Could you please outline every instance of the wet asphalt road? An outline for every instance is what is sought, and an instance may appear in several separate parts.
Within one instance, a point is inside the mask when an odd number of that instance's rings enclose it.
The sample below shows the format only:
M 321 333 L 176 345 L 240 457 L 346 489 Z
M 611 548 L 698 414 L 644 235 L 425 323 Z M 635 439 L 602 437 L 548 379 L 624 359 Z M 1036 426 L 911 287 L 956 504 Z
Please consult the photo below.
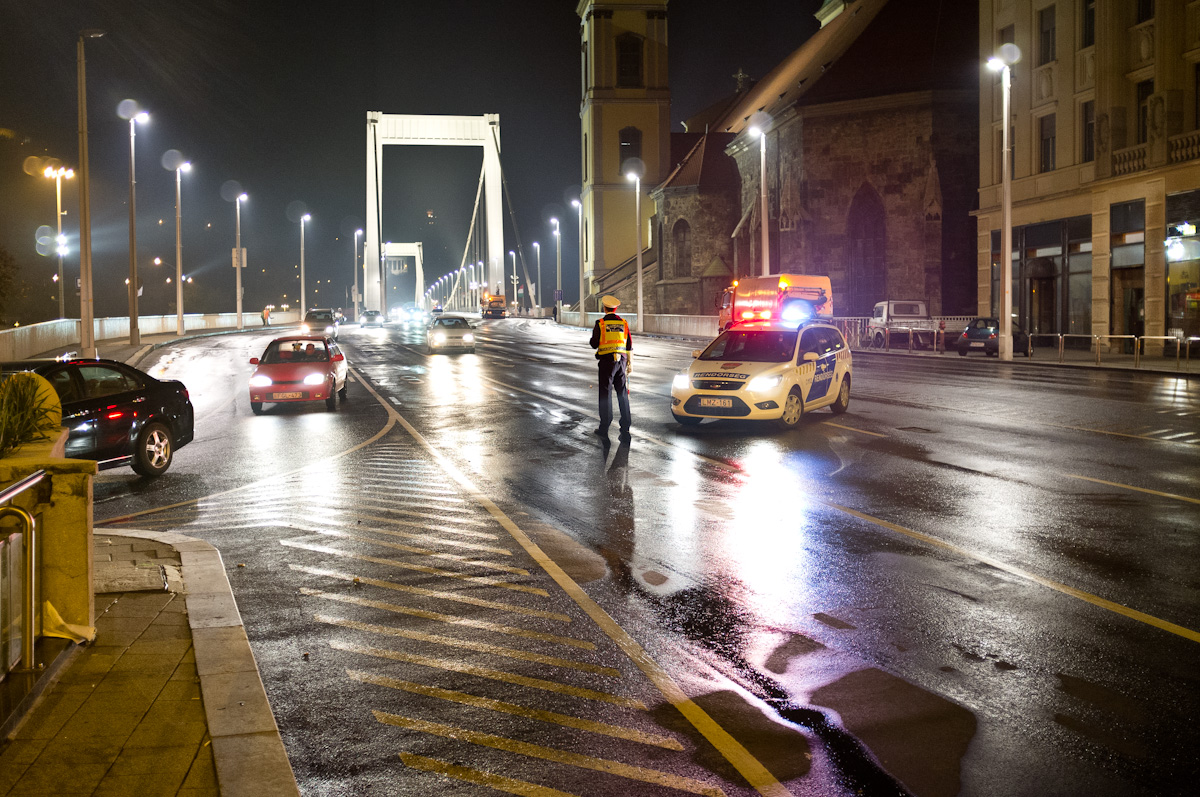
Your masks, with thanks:
M 246 393 L 247 363 L 270 339 L 261 333 L 202 339 L 163 349 L 141 366 L 187 382 L 197 411 L 197 438 L 156 483 L 114 470 L 96 479 L 97 521 L 168 506 L 121 522 L 127 527 L 168 528 L 208 539 L 221 549 L 301 787 L 308 794 L 484 794 L 515 787 L 504 778 L 576 794 L 742 793 L 770 793 L 774 778 L 791 794 L 1177 794 L 1200 773 L 1197 758 L 1200 487 L 1200 387 L 1174 377 L 1005 365 L 981 358 L 917 359 L 856 354 L 851 410 L 838 418 L 819 410 L 788 435 L 740 421 L 683 430 L 669 419 L 669 384 L 695 343 L 636 339 L 632 446 L 604 445 L 595 436 L 595 367 L 584 331 L 511 318 L 482 326 L 478 354 L 427 356 L 414 329 L 343 330 L 342 344 L 359 379 L 337 411 L 291 406 L 251 416 Z M 703 710 L 736 741 L 704 736 L 680 715 Z M 566 581 L 551 581 L 537 551 L 561 568 Z M 672 683 L 694 702 L 671 708 Z M 589 611 L 590 600 L 612 617 L 612 629 Z M 638 666 L 640 648 L 663 669 Z

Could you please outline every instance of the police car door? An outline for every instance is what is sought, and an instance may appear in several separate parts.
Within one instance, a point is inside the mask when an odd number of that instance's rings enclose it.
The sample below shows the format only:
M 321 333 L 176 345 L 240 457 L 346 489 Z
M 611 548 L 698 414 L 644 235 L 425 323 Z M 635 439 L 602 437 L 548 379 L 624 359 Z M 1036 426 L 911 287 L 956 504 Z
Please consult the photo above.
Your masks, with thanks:
M 836 360 L 836 352 L 826 329 L 818 327 L 803 330 L 800 341 L 799 352 L 801 382 L 806 408 L 810 405 L 818 406 L 831 400 L 830 388 L 834 380 Z

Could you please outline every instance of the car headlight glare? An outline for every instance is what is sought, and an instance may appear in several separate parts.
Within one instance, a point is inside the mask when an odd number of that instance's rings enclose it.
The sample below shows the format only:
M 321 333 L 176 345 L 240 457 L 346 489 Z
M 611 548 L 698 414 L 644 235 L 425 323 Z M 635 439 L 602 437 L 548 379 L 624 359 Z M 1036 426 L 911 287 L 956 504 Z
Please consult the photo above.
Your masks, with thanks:
M 310 373 L 303 378 L 303 383 L 307 385 L 316 385 L 323 384 L 326 380 L 326 375 L 322 373 Z
M 250 379 L 250 385 L 254 387 L 266 387 L 272 385 L 272 380 L 268 376 L 261 374 L 255 374 Z
M 310 326 L 306 323 L 302 323 L 299 330 L 303 333 L 307 333 L 310 332 Z
M 688 374 L 684 373 L 674 375 L 672 385 L 673 389 L 682 390 L 686 390 L 690 388 L 690 382 Z
M 432 336 L 433 343 L 436 345 L 440 345 L 446 341 L 446 334 L 439 332 Z
M 748 390 L 755 392 L 760 392 L 770 390 L 777 387 L 782 380 L 782 375 L 772 375 L 768 376 L 762 376 L 756 377 L 749 382 L 747 386 Z
M 326 334 L 331 334 L 333 330 L 333 326 L 326 326 L 324 330 Z
M 475 339 L 473 333 L 465 333 L 462 337 L 462 341 L 465 343 L 473 343 Z

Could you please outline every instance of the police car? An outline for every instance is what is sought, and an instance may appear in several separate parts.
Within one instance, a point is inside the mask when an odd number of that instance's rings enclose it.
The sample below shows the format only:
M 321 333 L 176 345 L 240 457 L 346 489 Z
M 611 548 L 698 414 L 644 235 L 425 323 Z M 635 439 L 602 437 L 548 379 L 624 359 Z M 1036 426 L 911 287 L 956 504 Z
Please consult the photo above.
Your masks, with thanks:
M 850 400 L 852 357 L 841 331 L 827 323 L 783 324 L 765 321 L 741 323 L 722 333 L 705 350 L 693 352 L 694 361 L 686 371 L 675 376 L 672 385 L 672 413 L 676 421 L 684 425 L 696 425 L 704 418 L 770 420 L 784 429 L 794 428 L 805 412 L 829 406 L 836 415 L 845 412 Z

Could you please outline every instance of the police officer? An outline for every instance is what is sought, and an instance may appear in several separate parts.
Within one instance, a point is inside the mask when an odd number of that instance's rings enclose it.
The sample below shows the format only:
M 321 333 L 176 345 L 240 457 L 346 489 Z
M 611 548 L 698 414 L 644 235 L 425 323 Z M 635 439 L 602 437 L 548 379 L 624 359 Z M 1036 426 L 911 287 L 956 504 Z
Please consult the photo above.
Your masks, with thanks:
M 627 375 L 629 368 L 632 344 L 628 323 L 614 312 L 621 302 L 615 296 L 607 295 L 600 300 L 606 314 L 594 326 L 590 341 L 591 347 L 597 350 L 600 424 L 595 433 L 607 440 L 609 427 L 612 420 L 611 393 L 615 388 L 620 414 L 620 440 L 629 440 L 631 421 L 628 397 Z

